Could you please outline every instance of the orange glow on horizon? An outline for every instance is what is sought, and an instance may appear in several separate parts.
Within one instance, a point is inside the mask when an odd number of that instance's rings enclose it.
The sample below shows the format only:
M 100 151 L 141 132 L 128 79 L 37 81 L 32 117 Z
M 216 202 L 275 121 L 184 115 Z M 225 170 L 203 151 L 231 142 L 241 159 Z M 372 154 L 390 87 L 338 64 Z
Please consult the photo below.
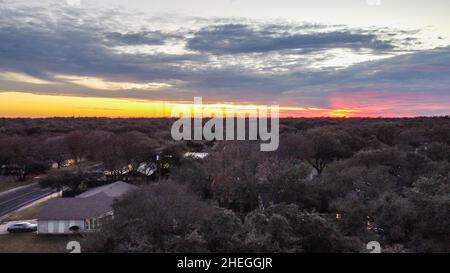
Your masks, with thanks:
M 328 115 L 331 117 L 340 118 L 350 118 L 354 116 L 354 114 L 359 113 L 361 112 L 359 110 L 349 109 L 334 109 L 336 110 L 332 110 Z
M 174 108 L 192 112 L 196 109 L 192 102 L 159 101 L 151 100 L 87 97 L 47 95 L 41 95 L 19 92 L 0 92 L 0 117 L 22 117 L 35 118 L 58 117 L 98 117 L 121 118 L 146 118 L 171 117 Z M 351 99 L 339 97 L 331 98 L 332 107 L 328 109 L 315 107 L 297 107 L 279 106 L 279 114 L 281 118 L 292 117 L 332 117 L 336 118 L 397 116 L 386 110 L 391 110 L 391 105 L 378 99 L 376 105 L 360 103 L 374 98 L 367 94 L 367 96 Z M 242 105 L 225 102 L 221 103 L 203 103 L 201 111 L 205 117 L 213 116 L 216 111 L 225 110 L 224 114 L 235 114 L 239 117 L 241 113 L 257 109 L 258 105 Z M 402 116 L 411 116 L 408 112 Z M 269 116 L 272 107 L 269 106 Z
M 417 113 L 431 113 L 434 111 L 444 113 L 450 111 L 450 107 L 444 102 L 450 98 L 446 96 L 431 96 L 425 92 L 419 93 L 395 92 L 361 91 L 350 95 L 343 92 L 334 94 L 330 99 L 331 106 L 335 109 L 352 109 L 348 112 L 335 110 L 330 113 L 330 116 L 343 116 L 351 117 L 356 116 L 371 117 L 375 118 L 380 117 L 414 117 L 420 115 Z

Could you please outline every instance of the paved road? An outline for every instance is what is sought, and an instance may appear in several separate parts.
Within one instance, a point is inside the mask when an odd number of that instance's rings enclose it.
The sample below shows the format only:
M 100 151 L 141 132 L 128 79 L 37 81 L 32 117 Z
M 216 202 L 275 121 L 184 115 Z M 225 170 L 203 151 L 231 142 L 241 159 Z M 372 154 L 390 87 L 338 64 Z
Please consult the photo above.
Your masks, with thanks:
M 0 195 L 0 218 L 20 208 L 30 204 L 38 200 L 56 192 L 54 189 L 43 189 L 37 184 L 32 184 L 32 185 L 19 189 L 15 191 Z

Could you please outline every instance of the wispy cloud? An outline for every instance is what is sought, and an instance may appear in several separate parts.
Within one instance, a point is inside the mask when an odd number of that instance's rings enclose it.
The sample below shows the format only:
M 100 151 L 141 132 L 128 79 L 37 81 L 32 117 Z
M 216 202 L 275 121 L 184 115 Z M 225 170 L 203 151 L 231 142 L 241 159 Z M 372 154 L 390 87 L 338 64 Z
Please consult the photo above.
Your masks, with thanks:
M 89 77 L 76 76 L 64 75 L 55 75 L 54 78 L 61 80 L 88 88 L 99 90 L 107 90 L 111 91 L 120 90 L 155 90 L 172 87 L 170 84 L 162 83 L 137 83 L 127 82 L 107 81 L 103 79 L 99 78 Z
M 11 72 L 0 72 L 0 80 L 12 82 L 24 83 L 28 84 L 39 85 L 44 85 L 53 84 L 53 82 L 45 80 L 25 74 L 21 73 Z

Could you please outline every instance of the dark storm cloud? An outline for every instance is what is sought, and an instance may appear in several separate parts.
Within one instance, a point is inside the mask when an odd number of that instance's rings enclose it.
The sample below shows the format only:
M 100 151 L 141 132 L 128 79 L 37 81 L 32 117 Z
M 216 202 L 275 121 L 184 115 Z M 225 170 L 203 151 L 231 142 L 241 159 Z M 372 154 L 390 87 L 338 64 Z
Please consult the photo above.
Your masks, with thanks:
M 374 62 L 369 62 L 355 65 L 348 68 L 337 71 L 327 70 L 316 73 L 311 77 L 300 73 L 292 74 L 291 78 L 301 78 L 305 79 L 295 83 L 299 84 L 291 90 L 283 92 L 288 96 L 302 98 L 303 95 L 314 96 L 321 98 L 325 97 L 327 93 L 331 93 L 337 91 L 343 92 L 349 95 L 363 91 L 367 91 L 378 92 L 386 95 L 386 99 L 389 99 L 389 93 L 403 93 L 414 94 L 425 93 L 431 97 L 442 96 L 444 103 L 450 103 L 450 101 L 444 101 L 449 98 L 450 74 L 450 47 L 446 47 L 412 53 Z
M 339 31 L 323 32 L 307 34 L 296 34 L 291 33 L 292 27 L 288 26 L 270 26 L 260 29 L 256 29 L 252 26 L 239 24 L 225 24 L 227 25 L 210 26 L 200 30 L 196 33 L 194 38 L 189 41 L 188 48 L 202 52 L 210 52 L 216 54 L 260 53 L 265 52 L 291 49 L 295 49 L 311 51 L 318 51 L 330 48 L 341 48 L 360 49 L 365 48 L 377 50 L 385 50 L 394 48 L 389 42 L 379 40 L 376 35 L 356 33 L 349 31 Z
M 116 32 L 106 33 L 105 36 L 111 43 L 113 45 L 121 44 L 124 45 L 164 45 L 167 39 L 177 37 L 179 36 L 168 35 L 159 31 L 144 31 L 142 32 L 138 32 L 122 33 Z
M 63 8 L 53 10 L 54 15 L 58 15 L 58 21 L 54 23 L 52 18 L 38 10 L 33 14 L 34 20 L 29 22 L 24 14 L 17 12 L 14 17 L 0 19 L 0 69 L 17 71 L 48 79 L 48 74 L 70 74 L 129 79 L 140 81 L 163 80 L 180 77 L 179 72 L 169 65 L 185 61 L 200 61 L 205 59 L 200 56 L 190 54 L 180 55 L 169 55 L 161 54 L 154 56 L 135 54 L 119 54 L 113 50 L 113 46 L 142 43 L 153 44 L 161 44 L 165 40 L 164 35 L 160 33 L 155 37 L 141 35 L 112 33 L 98 25 L 91 22 L 86 14 L 81 12 L 76 16 L 66 16 Z M 121 15 L 109 12 L 110 19 Z M 86 22 L 80 25 L 77 21 L 86 19 Z M 0 10 L 2 16 L 6 11 Z

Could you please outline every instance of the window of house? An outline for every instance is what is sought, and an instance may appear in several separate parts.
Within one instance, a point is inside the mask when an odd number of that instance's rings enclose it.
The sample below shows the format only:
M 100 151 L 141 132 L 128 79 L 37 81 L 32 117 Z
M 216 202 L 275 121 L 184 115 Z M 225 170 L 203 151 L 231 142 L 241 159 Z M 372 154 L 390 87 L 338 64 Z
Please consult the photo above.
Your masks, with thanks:
M 92 219 L 86 219 L 85 222 L 85 230 L 95 230 L 99 228 L 100 226 L 100 220 L 95 218 L 90 218 Z
M 85 230 L 90 230 L 91 228 L 91 226 L 90 219 L 86 219 L 85 222 Z

